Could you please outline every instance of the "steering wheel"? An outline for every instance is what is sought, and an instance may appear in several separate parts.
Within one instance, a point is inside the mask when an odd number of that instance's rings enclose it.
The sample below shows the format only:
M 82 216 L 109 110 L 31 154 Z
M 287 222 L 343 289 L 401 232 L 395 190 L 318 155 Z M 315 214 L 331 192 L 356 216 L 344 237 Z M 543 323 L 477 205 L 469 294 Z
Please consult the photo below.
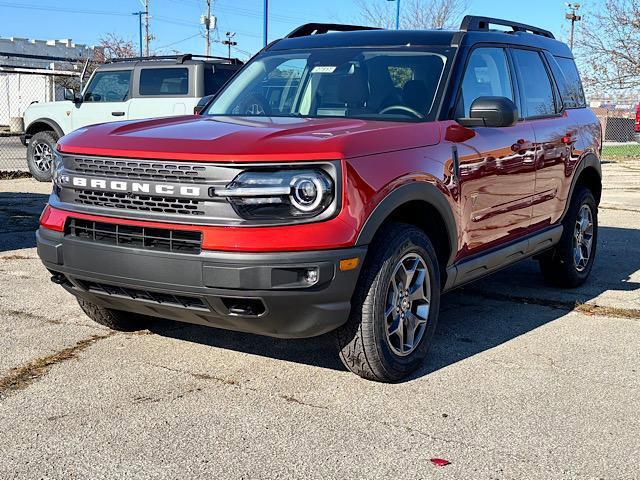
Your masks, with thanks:
M 271 114 L 271 110 L 270 106 L 265 98 L 261 95 L 257 94 L 252 94 L 254 95 L 249 96 L 246 100 L 239 105 L 239 114 L 243 115 L 256 116 L 267 116 Z
M 423 114 L 412 108 L 405 105 L 392 105 L 387 107 L 386 107 L 379 112 L 379 114 L 385 114 L 391 111 L 397 110 L 405 113 L 409 113 L 413 115 L 418 118 L 424 118 Z

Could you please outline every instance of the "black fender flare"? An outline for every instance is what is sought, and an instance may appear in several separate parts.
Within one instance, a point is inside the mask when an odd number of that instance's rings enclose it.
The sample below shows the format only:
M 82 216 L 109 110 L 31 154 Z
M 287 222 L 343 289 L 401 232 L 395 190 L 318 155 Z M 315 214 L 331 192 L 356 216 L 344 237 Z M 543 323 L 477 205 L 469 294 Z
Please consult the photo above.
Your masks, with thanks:
M 572 176 L 571 183 L 566 203 L 560 221 L 563 221 L 565 216 L 568 211 L 578 179 L 583 171 L 587 168 L 593 168 L 597 173 L 601 181 L 602 179 L 601 160 L 592 152 L 585 155 L 579 162 L 574 171 Z
M 42 123 L 50 127 L 60 138 L 65 135 L 62 129 L 59 124 L 55 121 L 51 119 L 42 117 L 44 118 L 39 118 L 30 123 L 24 131 L 29 135 L 33 135 L 35 132 L 32 131 L 32 127 L 37 124 Z
M 392 191 L 379 203 L 368 217 L 357 238 L 356 245 L 361 246 L 368 245 L 372 240 L 375 234 L 391 213 L 404 204 L 413 201 L 423 201 L 431 205 L 440 215 L 444 221 L 448 235 L 450 255 L 447 261 L 447 266 L 452 265 L 457 254 L 457 226 L 452 209 L 444 193 L 434 184 L 425 182 L 414 182 L 404 185 Z

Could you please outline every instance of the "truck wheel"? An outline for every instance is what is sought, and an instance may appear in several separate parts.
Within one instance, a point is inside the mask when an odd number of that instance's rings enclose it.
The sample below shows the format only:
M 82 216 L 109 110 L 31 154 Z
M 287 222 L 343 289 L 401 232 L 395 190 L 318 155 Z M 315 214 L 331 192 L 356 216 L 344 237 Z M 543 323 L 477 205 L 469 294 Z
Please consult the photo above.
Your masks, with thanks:
M 546 281 L 556 286 L 568 288 L 574 288 L 583 284 L 591 272 L 596 253 L 598 228 L 598 208 L 594 197 L 591 191 L 582 186 L 575 194 L 563 223 L 564 230 L 561 239 L 554 249 L 542 255 L 539 259 L 541 270 Z
M 51 181 L 52 177 L 52 169 L 55 147 L 59 137 L 54 131 L 41 131 L 33 135 L 29 141 L 27 149 L 27 162 L 30 173 L 37 180 L 43 182 Z
M 440 297 L 440 274 L 435 251 L 429 239 L 422 230 L 407 224 L 393 223 L 385 226 L 377 235 L 371 245 L 352 300 L 352 310 L 347 323 L 338 329 L 336 334 L 342 362 L 351 371 L 366 379 L 384 382 L 398 381 L 417 369 L 422 363 L 427 353 L 437 322 Z
M 113 330 L 120 331 L 135 331 L 144 329 L 147 324 L 147 318 L 138 314 L 110 309 L 104 308 L 80 298 L 77 298 L 79 305 L 86 315 L 96 322 Z

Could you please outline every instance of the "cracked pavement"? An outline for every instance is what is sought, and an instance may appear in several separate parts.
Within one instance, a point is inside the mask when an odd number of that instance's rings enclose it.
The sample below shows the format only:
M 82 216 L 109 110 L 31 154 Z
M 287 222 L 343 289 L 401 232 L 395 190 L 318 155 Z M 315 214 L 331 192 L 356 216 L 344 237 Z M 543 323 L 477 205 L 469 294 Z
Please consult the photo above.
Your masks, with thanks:
M 440 321 L 425 368 L 404 383 L 389 385 L 367 382 L 345 371 L 334 353 L 331 336 L 287 341 L 163 321 L 141 333 L 113 333 L 87 319 L 70 295 L 52 283 L 35 255 L 33 232 L 49 186 L 28 179 L 0 181 L 0 432 L 0 479 L 288 478 L 631 479 L 640 478 L 640 352 L 640 163 L 603 164 L 605 186 L 600 212 L 599 252 L 590 282 L 573 292 L 546 287 L 534 261 L 527 261 L 443 297 Z M 452 462 L 438 468 L 429 461 L 435 457 Z

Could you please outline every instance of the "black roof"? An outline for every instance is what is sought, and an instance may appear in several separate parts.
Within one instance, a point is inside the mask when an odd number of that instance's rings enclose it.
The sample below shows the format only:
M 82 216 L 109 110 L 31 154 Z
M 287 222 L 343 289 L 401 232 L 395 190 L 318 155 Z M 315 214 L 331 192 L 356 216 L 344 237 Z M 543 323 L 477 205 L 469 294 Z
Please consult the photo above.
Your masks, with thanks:
M 573 58 L 571 52 L 567 45 L 555 39 L 552 33 L 536 27 L 510 21 L 485 17 L 467 16 L 462 22 L 460 30 L 388 30 L 346 25 L 333 25 L 311 24 L 300 27 L 285 38 L 271 44 L 267 49 L 276 51 L 295 49 L 349 47 L 434 46 L 470 46 L 480 43 L 497 43 L 536 47 L 548 51 L 557 56 Z M 511 31 L 494 30 L 490 28 L 493 24 L 513 29 Z

